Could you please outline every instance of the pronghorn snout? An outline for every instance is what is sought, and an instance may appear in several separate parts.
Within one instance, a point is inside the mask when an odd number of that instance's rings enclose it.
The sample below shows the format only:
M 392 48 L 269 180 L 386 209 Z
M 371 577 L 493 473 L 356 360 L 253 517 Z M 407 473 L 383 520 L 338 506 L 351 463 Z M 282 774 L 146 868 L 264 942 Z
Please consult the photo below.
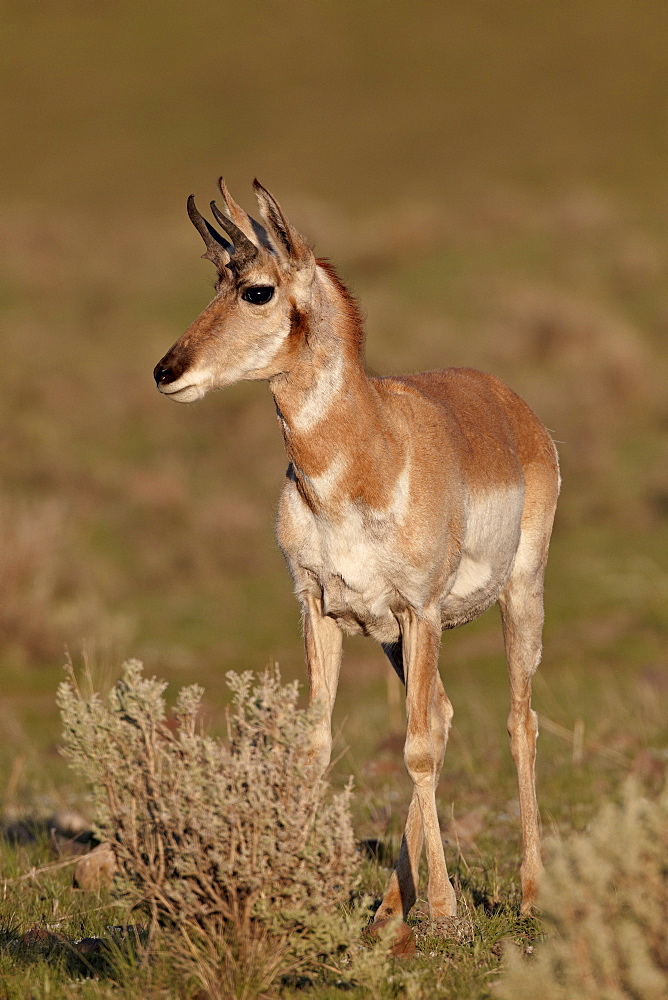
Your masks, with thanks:
M 153 374 L 157 387 L 161 390 L 165 387 L 170 385 L 180 379 L 191 366 L 192 362 L 189 352 L 183 350 L 177 343 L 163 356 L 153 370 Z
M 153 374 L 158 390 L 172 399 L 181 402 L 191 402 L 202 397 L 210 387 L 206 373 L 193 368 L 192 360 L 188 352 L 178 349 L 176 345 L 160 360 L 153 370 Z
M 173 382 L 182 374 L 172 366 L 163 364 L 167 360 L 163 358 L 155 367 L 153 371 L 153 375 L 157 386 L 159 388 L 164 385 L 167 385 Z

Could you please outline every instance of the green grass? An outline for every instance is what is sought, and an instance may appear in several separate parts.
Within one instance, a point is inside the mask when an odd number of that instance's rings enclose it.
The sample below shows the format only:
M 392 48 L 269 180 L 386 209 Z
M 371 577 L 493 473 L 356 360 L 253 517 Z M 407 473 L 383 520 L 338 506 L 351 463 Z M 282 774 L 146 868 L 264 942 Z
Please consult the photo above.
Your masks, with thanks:
M 32 989 L 32 996 L 66 998 L 81 995 L 96 997 L 117 996 L 185 996 L 166 954 L 153 960 L 151 970 L 141 967 L 141 945 L 117 929 L 129 918 L 120 906 L 114 904 L 106 891 L 93 893 L 71 890 L 68 868 L 38 872 L 30 880 L 6 883 L 0 944 L 0 987 L 3 997 L 23 997 L 21 990 Z M 421 914 L 411 918 L 418 946 L 416 958 L 394 962 L 397 985 L 408 975 L 426 990 L 449 989 L 454 996 L 488 997 L 488 986 L 498 974 L 503 941 L 510 940 L 522 947 L 533 944 L 541 934 L 536 919 L 518 917 L 519 893 L 515 882 L 461 861 L 453 866 L 463 917 L 457 939 L 448 939 Z M 296 990 L 285 984 L 280 995 L 287 997 L 369 996 L 365 987 L 344 990 L 326 972 L 320 983 L 302 984 Z M 18 873 L 46 858 L 46 849 L 37 847 L 29 852 L 4 850 L 5 872 Z M 388 873 L 370 860 L 365 866 L 364 883 L 368 892 L 380 891 Z M 102 937 L 110 948 L 103 962 L 99 955 L 79 954 L 77 944 L 85 937 Z M 55 937 L 31 941 L 29 932 L 38 928 Z M 383 985 L 381 996 L 396 996 L 391 980 Z M 361 940 L 353 948 L 362 948 Z
M 445 935 L 426 918 L 425 871 L 421 872 L 421 894 L 409 922 L 416 935 L 417 956 L 392 962 L 394 972 L 375 984 L 372 956 L 367 956 L 368 980 L 343 993 L 335 977 L 323 972 L 323 979 L 280 988 L 283 997 L 401 996 L 419 988 L 424 994 L 486 999 L 501 970 L 505 942 L 512 942 L 525 951 L 540 943 L 542 935 L 540 919 L 521 917 L 518 871 L 520 848 L 514 770 L 504 737 L 505 685 L 501 672 L 486 675 L 482 666 L 475 678 L 454 674 L 459 665 L 453 656 L 453 680 L 449 688 L 457 710 L 438 798 L 449 870 L 456 886 L 461 920 L 454 934 Z M 161 952 L 145 967 L 133 944 L 111 929 L 129 918 L 106 892 L 84 892 L 71 889 L 71 869 L 56 864 L 45 839 L 20 847 L 3 844 L 0 878 L 4 884 L 0 984 L 8 996 L 19 996 L 29 982 L 35 997 L 69 998 L 85 988 L 87 996 L 185 996 L 182 975 Z M 659 767 L 667 738 L 665 717 L 649 679 L 627 671 L 613 682 L 600 664 L 586 678 L 579 668 L 557 667 L 537 675 L 535 703 L 541 716 L 538 779 L 544 834 L 561 837 L 585 829 L 604 801 L 614 798 L 624 776 L 632 770 L 650 786 Z M 337 712 L 341 730 L 334 751 L 341 756 L 333 776 L 336 785 L 345 773 L 355 773 L 354 820 L 359 840 L 378 839 L 377 857 L 366 859 L 363 868 L 363 891 L 377 900 L 382 896 L 398 846 L 411 786 L 401 764 L 399 735 L 388 746 L 380 736 L 390 728 L 386 691 L 379 677 L 359 688 L 356 696 L 370 708 L 361 720 L 344 698 Z M 77 954 L 77 942 L 85 936 L 102 937 L 114 951 L 101 964 L 99 954 L 89 969 Z M 86 809 L 79 790 L 62 772 L 58 794 Z M 56 934 L 60 940 L 34 943 L 23 936 L 37 928 Z M 582 727 L 581 751 L 576 757 L 573 736 L 578 725 Z M 30 810 L 29 799 L 17 803 L 18 813 Z M 356 954 L 363 942 L 351 942 Z

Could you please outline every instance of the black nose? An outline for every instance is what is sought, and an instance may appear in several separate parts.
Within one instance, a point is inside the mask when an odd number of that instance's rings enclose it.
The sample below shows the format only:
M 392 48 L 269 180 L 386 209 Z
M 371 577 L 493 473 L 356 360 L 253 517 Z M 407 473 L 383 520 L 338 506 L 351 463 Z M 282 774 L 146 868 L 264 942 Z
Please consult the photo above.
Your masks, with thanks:
M 154 368 L 153 375 L 157 386 L 166 385 L 174 381 L 178 377 L 172 368 L 164 366 L 160 361 Z

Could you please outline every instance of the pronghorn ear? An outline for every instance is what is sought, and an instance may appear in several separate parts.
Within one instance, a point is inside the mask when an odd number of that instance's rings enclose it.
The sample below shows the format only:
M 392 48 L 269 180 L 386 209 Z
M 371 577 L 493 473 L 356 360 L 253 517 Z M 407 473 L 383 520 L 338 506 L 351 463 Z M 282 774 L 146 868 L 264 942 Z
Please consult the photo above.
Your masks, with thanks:
M 274 197 L 255 179 L 253 184 L 258 201 L 262 217 L 266 223 L 268 236 L 277 254 L 288 266 L 305 267 L 315 262 L 313 252 L 305 240 L 288 221 Z

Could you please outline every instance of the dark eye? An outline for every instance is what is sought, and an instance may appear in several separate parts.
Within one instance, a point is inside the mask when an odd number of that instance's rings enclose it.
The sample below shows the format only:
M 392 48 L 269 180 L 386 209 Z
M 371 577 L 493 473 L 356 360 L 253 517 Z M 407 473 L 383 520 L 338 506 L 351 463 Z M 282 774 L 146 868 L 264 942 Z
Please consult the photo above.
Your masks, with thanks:
M 253 304 L 264 304 L 270 301 L 274 293 L 274 286 L 251 286 L 242 294 L 242 298 L 246 301 Z

